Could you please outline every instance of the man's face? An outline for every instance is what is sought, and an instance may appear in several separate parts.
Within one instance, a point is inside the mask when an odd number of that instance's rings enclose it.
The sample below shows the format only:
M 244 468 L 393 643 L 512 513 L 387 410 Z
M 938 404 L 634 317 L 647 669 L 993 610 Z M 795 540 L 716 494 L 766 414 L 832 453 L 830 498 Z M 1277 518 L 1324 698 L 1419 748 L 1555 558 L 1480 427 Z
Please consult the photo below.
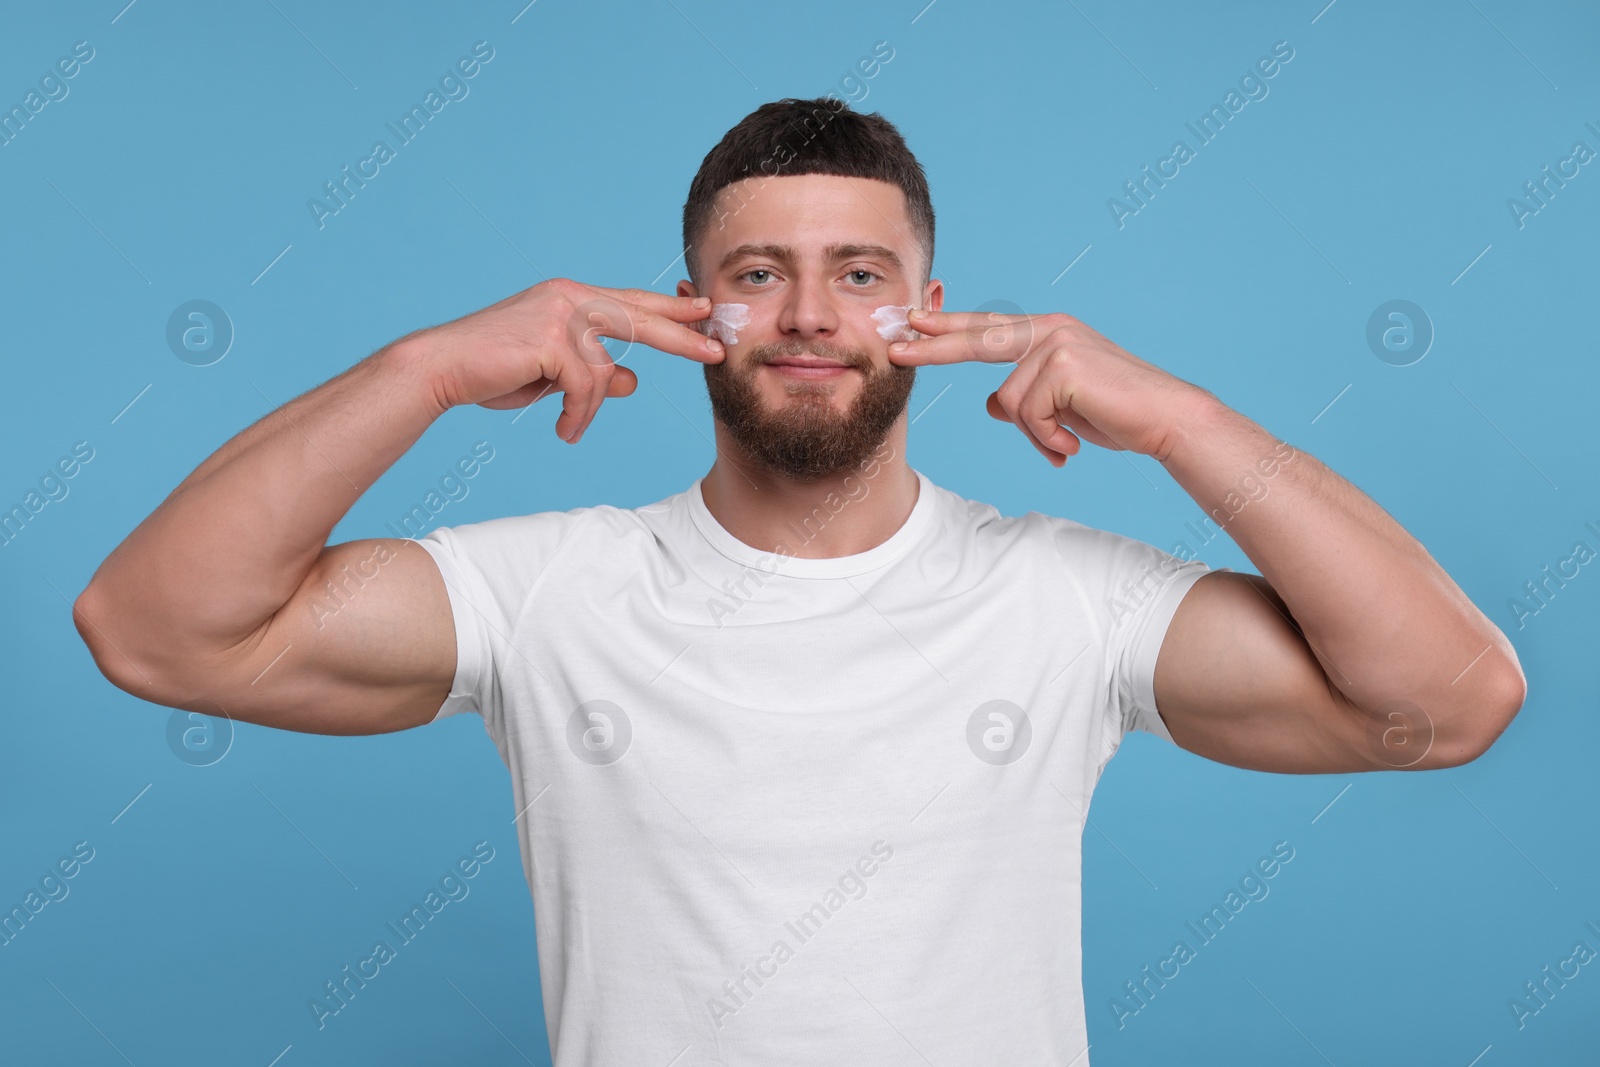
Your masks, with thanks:
M 885 182 L 828 175 L 792 175 L 726 186 L 719 194 L 718 214 L 695 249 L 704 284 L 698 292 L 689 282 L 679 282 L 679 295 L 708 295 L 714 303 L 740 303 L 750 307 L 750 319 L 721 363 L 705 365 L 704 372 L 714 414 L 749 457 L 773 471 L 799 481 L 814 480 L 854 468 L 872 453 L 903 413 L 914 382 L 915 367 L 892 365 L 871 314 L 884 304 L 940 309 L 943 286 L 937 281 L 921 286 L 922 263 L 899 187 Z

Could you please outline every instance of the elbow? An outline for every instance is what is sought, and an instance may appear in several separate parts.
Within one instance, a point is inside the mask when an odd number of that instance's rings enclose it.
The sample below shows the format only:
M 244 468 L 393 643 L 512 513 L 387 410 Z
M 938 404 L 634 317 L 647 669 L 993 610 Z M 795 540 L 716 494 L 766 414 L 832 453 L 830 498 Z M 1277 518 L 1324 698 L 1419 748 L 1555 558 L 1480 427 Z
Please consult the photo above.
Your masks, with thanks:
M 1487 725 L 1482 742 L 1482 752 L 1487 751 L 1508 727 L 1524 705 L 1527 693 L 1527 681 L 1519 661 L 1514 652 L 1509 651 L 1493 675 L 1494 681 L 1485 687 L 1482 697 Z
M 73 624 L 101 674 L 116 687 L 142 699 L 157 702 L 153 680 L 147 670 L 130 658 L 127 643 L 117 640 L 112 633 L 114 628 L 113 613 L 92 582 L 78 596 L 72 606 Z
M 106 674 L 105 650 L 110 643 L 106 638 L 103 629 L 106 618 L 91 582 L 72 603 L 72 621 L 80 639 L 88 649 L 98 669 Z
M 1504 717 L 1506 724 L 1519 712 L 1525 701 L 1527 693 L 1527 681 L 1519 660 L 1514 652 L 1509 652 L 1501 677 Z
M 1460 766 L 1478 759 L 1489 751 L 1510 725 L 1525 703 L 1527 692 L 1526 678 L 1513 652 L 1494 673 L 1493 682 L 1486 682 L 1479 690 L 1479 697 L 1458 729 L 1453 743 L 1443 747 L 1437 767 Z

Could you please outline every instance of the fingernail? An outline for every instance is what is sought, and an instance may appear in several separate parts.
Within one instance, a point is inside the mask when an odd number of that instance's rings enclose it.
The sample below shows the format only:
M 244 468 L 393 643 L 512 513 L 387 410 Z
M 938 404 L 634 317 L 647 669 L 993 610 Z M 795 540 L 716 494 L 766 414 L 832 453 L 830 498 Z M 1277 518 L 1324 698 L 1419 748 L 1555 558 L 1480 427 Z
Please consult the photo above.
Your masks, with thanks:
M 707 307 L 711 302 L 709 297 L 697 297 L 692 302 L 692 306 L 699 308 Z
M 908 342 L 895 342 L 890 344 L 888 351 L 892 353 L 900 353 L 906 351 L 908 347 Z
M 917 308 L 913 308 L 907 311 L 908 318 L 922 318 L 925 314 L 924 309 Z
M 715 354 L 721 354 L 725 351 L 722 344 L 716 340 L 709 340 L 706 346 L 707 350 Z

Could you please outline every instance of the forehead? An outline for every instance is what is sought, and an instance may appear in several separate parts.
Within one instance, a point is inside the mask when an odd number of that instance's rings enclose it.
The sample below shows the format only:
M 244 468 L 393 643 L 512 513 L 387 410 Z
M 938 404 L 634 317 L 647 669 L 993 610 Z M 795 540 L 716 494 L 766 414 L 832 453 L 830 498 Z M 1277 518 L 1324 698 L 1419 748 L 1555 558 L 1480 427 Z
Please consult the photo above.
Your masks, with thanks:
M 879 244 L 898 250 L 909 267 L 915 248 L 903 192 L 895 185 L 880 180 L 816 174 L 745 180 L 723 188 L 718 194 L 716 211 L 705 235 L 706 263 L 715 263 L 715 251 L 743 244 L 779 243 L 791 246 L 802 256 L 813 256 L 832 244 Z

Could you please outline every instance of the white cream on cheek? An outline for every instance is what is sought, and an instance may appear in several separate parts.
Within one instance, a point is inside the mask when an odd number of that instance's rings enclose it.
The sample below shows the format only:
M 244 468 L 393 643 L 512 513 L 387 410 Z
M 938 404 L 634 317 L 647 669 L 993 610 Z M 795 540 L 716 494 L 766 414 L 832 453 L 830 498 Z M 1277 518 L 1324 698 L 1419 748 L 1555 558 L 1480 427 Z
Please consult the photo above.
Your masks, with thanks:
M 902 306 L 887 305 L 879 307 L 870 315 L 876 325 L 879 336 L 885 340 L 894 341 L 900 340 L 909 341 L 918 339 L 920 335 L 909 327 L 908 313 L 915 305 Z
M 751 320 L 751 310 L 747 304 L 731 303 L 712 303 L 710 317 L 692 324 L 697 330 L 720 341 L 726 345 L 738 344 L 738 330 L 747 327 Z
M 713 303 L 710 317 L 693 324 L 698 331 L 730 345 L 739 343 L 737 331 L 748 326 L 752 318 L 750 306 L 740 303 Z M 915 305 L 886 305 L 876 308 L 871 316 L 879 336 L 889 341 L 918 339 L 921 335 L 909 327 L 908 313 Z

